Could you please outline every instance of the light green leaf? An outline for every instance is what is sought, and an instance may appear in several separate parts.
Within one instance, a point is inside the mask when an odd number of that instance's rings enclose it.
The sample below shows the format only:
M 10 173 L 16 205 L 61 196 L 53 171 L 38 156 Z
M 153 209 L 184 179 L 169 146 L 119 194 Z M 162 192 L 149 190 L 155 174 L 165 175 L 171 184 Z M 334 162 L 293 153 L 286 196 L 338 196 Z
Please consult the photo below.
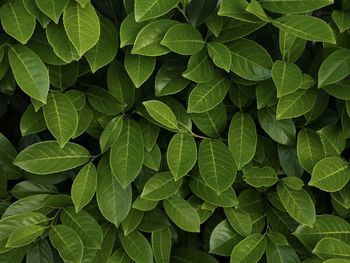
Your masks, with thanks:
M 60 221 L 61 219 L 62 224 L 69 227 L 77 233 L 81 239 L 85 248 L 100 249 L 101 247 L 103 236 L 102 231 L 98 223 L 94 218 L 94 217 L 87 212 L 82 210 L 76 214 L 75 208 L 71 206 L 63 209 L 63 211 L 60 216 Z
M 55 54 L 61 59 L 67 63 L 69 63 L 75 60 L 79 60 L 80 58 L 75 48 L 69 39 L 62 24 L 61 23 L 59 24 L 49 23 L 47 27 L 46 28 L 46 36 L 49 43 L 52 47 Z
M 330 54 L 322 63 L 319 69 L 318 74 L 318 86 L 319 88 L 327 85 L 335 83 L 347 77 L 350 73 L 350 57 L 348 49 L 338 49 Z
M 247 237 L 241 241 L 236 245 L 232 251 L 231 255 L 230 260 L 231 263 L 237 263 L 244 262 L 257 263 L 260 259 L 264 253 L 266 248 L 267 242 L 265 235 L 257 233 L 256 233 Z
M 278 120 L 286 119 L 290 119 L 304 115 L 312 109 L 316 103 L 317 95 L 316 89 L 300 89 L 294 92 L 284 96 L 280 98 L 277 105 L 276 118 Z
M 126 189 L 130 184 L 138 175 L 141 169 L 144 159 L 144 149 L 141 130 L 140 126 L 136 121 L 132 120 L 125 120 L 123 123 L 123 127 L 119 137 L 115 143 L 111 146 L 110 163 L 112 173 L 123 188 Z
M 350 241 L 350 225 L 347 221 L 340 217 L 335 215 L 329 215 L 317 215 L 316 220 L 312 227 L 301 225 L 297 228 L 293 234 L 295 236 L 302 242 L 310 252 L 322 238 L 328 237 L 332 237 L 340 240 L 346 242 L 348 245 Z
M 22 90 L 31 97 L 45 104 L 47 98 L 49 87 L 49 74 L 47 69 L 45 65 L 36 53 L 27 47 L 20 45 L 14 45 L 9 47 L 8 56 L 13 75 L 17 83 Z
M 255 23 L 260 22 L 260 19 L 256 17 L 256 16 L 252 14 L 247 12 L 246 9 L 248 6 L 248 1 L 244 0 L 238 0 L 234 1 L 226 0 L 222 0 L 218 13 L 219 14 L 217 15 L 230 17 L 235 19 L 247 22 Z
M 122 130 L 123 124 L 123 116 L 119 116 L 115 118 L 114 118 L 110 121 L 108 123 L 101 134 L 100 139 L 100 144 L 101 152 L 104 152 L 110 148 L 118 138 Z
M 134 12 L 131 12 L 122 22 L 120 26 L 120 47 L 122 48 L 128 45 L 132 45 L 133 44 L 135 40 L 137 35 L 142 28 L 147 25 L 147 22 L 136 22 Z
M 248 183 L 250 185 L 256 188 L 267 187 L 269 187 L 277 183 L 278 180 L 278 176 L 276 171 L 272 168 L 268 166 L 265 166 L 261 168 L 257 166 L 253 166 L 253 167 L 248 170 L 248 171 L 244 173 L 244 181 Z
M 74 1 L 70 1 L 66 8 L 64 10 L 63 17 L 63 21 L 64 27 L 69 39 L 72 43 L 77 51 L 80 57 L 87 51 L 94 47 L 98 41 L 100 36 L 100 24 L 99 19 L 94 8 L 90 2 L 86 4 L 84 8 Z
M 50 20 L 50 18 L 48 17 L 42 12 L 41 11 L 36 4 L 33 4 L 33 1 L 29 0 L 23 0 L 23 5 L 27 12 L 37 19 L 41 26 L 44 28 L 49 24 Z
M 159 171 L 161 163 L 161 151 L 158 145 L 156 143 L 149 153 L 145 148 L 144 155 L 144 165 L 149 168 L 156 171 Z
M 335 192 L 341 190 L 348 182 L 350 178 L 350 171 L 348 163 L 339 157 L 326 157 L 318 162 L 315 166 L 312 172 L 311 179 L 308 184 L 311 186 L 314 186 L 324 191 L 329 192 Z
M 254 81 L 258 81 L 268 79 L 271 77 L 271 70 L 273 62 L 268 52 L 261 46 L 255 42 L 247 39 L 242 38 L 227 44 L 227 47 L 230 49 L 232 58 L 231 69 L 234 73 L 245 79 Z
M 282 263 L 286 262 L 295 263 L 299 263 L 300 261 L 296 252 L 293 247 L 292 247 L 288 245 L 281 245 L 270 243 L 269 242 L 266 249 L 266 253 L 267 261 L 269 263 Z
M 134 54 L 127 52 L 125 56 L 124 64 L 125 62 L 125 68 L 127 72 L 134 84 L 136 88 L 139 88 L 151 75 L 154 70 L 156 62 L 155 58 L 153 57 L 142 56 Z
M 303 79 L 302 71 L 300 69 L 296 64 L 288 63 L 278 60 L 273 64 L 272 71 L 272 78 L 276 86 L 277 90 L 277 98 L 279 98 L 286 95 L 294 92 L 299 88 L 302 83 Z
M 338 239 L 331 237 L 325 237 L 319 241 L 314 249 L 313 249 L 312 253 L 315 254 L 324 260 L 335 258 L 342 259 L 340 258 L 345 258 L 350 259 L 350 245 Z
M 170 219 L 180 228 L 188 232 L 200 232 L 200 219 L 198 214 L 196 210 L 185 200 L 178 196 L 174 196 L 170 198 L 163 201 L 163 205 L 166 212 Z
M 161 45 L 162 45 L 168 48 L 172 51 L 179 54 L 184 55 L 193 55 L 199 52 L 203 49 L 205 43 L 200 33 L 197 29 L 192 26 L 188 24 L 180 23 L 182 24 L 177 24 L 171 27 L 166 33 L 162 41 L 161 40 Z
M 222 221 L 215 227 L 211 233 L 209 243 L 209 252 L 212 254 L 223 256 L 230 256 L 231 253 L 233 249 L 238 243 L 242 238 L 239 234 L 235 232 L 230 224 L 227 219 L 226 219 Z
M 162 19 L 154 21 L 148 24 L 140 30 L 136 37 L 134 45 L 131 51 L 132 54 L 135 54 L 147 56 L 160 56 L 166 54 L 170 52 L 170 50 L 164 46 L 163 47 L 160 43 L 164 36 L 167 31 L 173 26 L 178 23 L 176 21 L 168 19 Z
M 334 0 L 305 0 L 301 1 L 289 0 L 260 0 L 261 4 L 263 8 L 273 12 L 285 14 L 302 13 L 306 13 L 314 10 L 319 9 L 325 6 L 333 4 Z
M 91 49 L 87 51 L 84 55 L 88 62 L 90 66 L 92 73 L 94 73 L 101 68 L 106 65 L 110 63 L 115 57 L 118 51 L 119 43 L 118 36 L 118 32 L 116 28 L 112 22 L 108 19 L 101 16 L 100 19 L 100 35 L 98 41 L 95 46 Z
M 167 13 L 172 9 L 175 8 L 179 0 L 145 0 L 147 1 L 141 0 L 135 0 L 135 20 L 138 22 L 155 18 L 159 17 Z
M 83 7 L 85 7 L 88 2 L 89 4 L 90 0 L 74 0 L 81 5 Z
M 170 260 L 170 255 L 172 243 L 172 238 L 171 231 L 168 227 L 164 229 L 156 232 L 152 232 L 151 241 L 153 253 L 156 263 L 169 262 Z
M 277 184 L 277 191 L 279 198 L 282 203 L 284 207 L 290 215 L 292 217 L 301 224 L 311 226 L 314 224 L 316 214 L 314 204 L 311 198 L 308 193 L 304 190 L 295 190 L 283 184 Z
M 54 93 L 50 93 L 48 99 L 47 104 L 43 106 L 43 111 L 46 123 L 49 130 L 56 139 L 62 149 L 71 138 L 72 138 L 76 131 L 78 126 L 78 115 L 77 111 L 75 107 L 69 98 L 65 94 L 64 93 Z
M 182 184 L 182 180 L 181 179 L 175 182 L 174 179 L 173 175 L 169 172 L 162 172 L 154 175 L 147 181 L 144 187 L 142 192 L 141 197 L 148 200 L 155 201 L 166 199 L 170 197 L 176 193 Z
M 235 165 L 230 151 L 226 145 L 222 141 L 216 140 L 207 139 L 203 139 L 200 144 L 199 148 L 198 159 L 199 170 L 202 177 L 206 184 L 213 189 L 219 194 L 229 188 L 235 180 L 236 176 L 237 169 Z
M 20 128 L 22 136 L 25 136 L 30 134 L 34 134 L 44 130 L 47 128 L 46 125 L 43 113 L 41 109 L 37 112 L 36 113 L 32 104 L 30 104 L 27 108 L 25 112 L 23 113 L 20 124 Z
M 228 136 L 228 140 L 229 148 L 231 152 L 239 171 L 240 170 L 253 159 L 256 151 L 257 139 L 257 134 L 255 124 L 253 118 L 247 113 L 237 112 L 233 117 L 230 124 Z
M 77 213 L 85 206 L 91 201 L 95 193 L 97 185 L 97 172 L 94 165 L 91 161 L 83 167 L 79 172 L 75 178 L 72 185 L 71 192 L 71 196 Z
M 131 208 L 126 218 L 122 221 L 121 225 L 123 230 L 124 235 L 127 235 L 131 233 L 135 230 L 136 230 L 139 225 L 141 222 L 144 215 L 144 212 L 137 209 Z
M 232 60 L 230 51 L 223 43 L 219 42 L 208 42 L 207 45 L 208 53 L 211 58 L 216 66 L 223 69 L 227 72 L 229 72 L 231 67 Z
M 191 56 L 188 62 L 187 68 L 186 69 L 182 74 L 182 76 L 197 83 L 206 83 L 210 82 L 213 78 L 214 74 L 214 69 L 213 64 L 210 59 L 205 49 L 201 49 L 203 50 Z
M 316 17 L 304 15 L 289 15 L 287 16 L 283 16 L 273 21 L 272 24 L 281 30 L 294 35 L 303 39 L 311 41 L 317 41 L 335 44 L 336 43 L 334 34 L 331 28 L 327 23 L 320 19 Z M 305 27 L 306 24 L 309 27 Z
M 240 235 L 245 237 L 250 235 L 252 231 L 252 223 L 253 225 L 251 218 L 248 213 L 245 212 L 241 210 L 232 208 L 224 208 L 224 210 L 226 217 L 229 221 L 233 229 Z
M 86 163 L 91 157 L 89 152 L 83 147 L 77 144 L 71 143 L 67 143 L 64 148 L 59 147 L 58 143 L 54 141 L 46 141 L 42 142 L 36 143 L 26 148 L 20 152 L 14 161 L 15 165 L 26 171 L 37 174 L 48 174 L 55 173 L 72 169 L 80 166 Z
M 64 225 L 56 225 L 51 228 L 49 234 L 50 240 L 52 244 L 58 251 L 62 259 L 63 259 L 69 262 L 76 263 L 80 263 L 82 259 L 83 253 L 83 244 L 77 233 L 69 227 Z
M 69 0 L 35 0 L 35 3 L 40 10 L 52 20 L 57 24 L 58 24 L 59 20 L 60 17 L 63 12 L 64 8 L 65 9 L 69 2 Z
M 281 52 L 284 61 L 291 63 L 293 63 L 299 59 L 303 52 L 304 52 L 307 41 L 298 37 L 287 31 L 280 30 L 279 33 L 279 48 Z
M 147 151 L 151 151 L 156 143 L 159 133 L 159 126 L 157 126 L 153 124 L 145 119 L 141 119 L 139 122 L 139 123 L 141 127 L 143 140 L 145 148 Z
M 346 147 L 346 140 L 345 135 L 343 130 L 338 127 L 334 125 L 328 125 L 317 131 L 321 138 L 321 141 L 323 145 L 326 156 L 337 156 L 341 154 L 344 150 Z
M 32 242 L 40 236 L 42 235 L 46 228 L 46 227 L 41 226 L 37 225 L 32 225 L 30 226 L 26 226 L 18 228 L 12 232 L 7 241 L 6 246 L 12 248 L 25 246 Z
M 22 44 L 26 44 L 33 34 L 35 29 L 36 21 L 32 15 L 27 12 L 23 4 L 22 0 L 11 0 L 13 1 L 8 1 L 1 6 L 0 13 L 1 22 L 3 30 Z
M 167 151 L 167 160 L 168 166 L 176 181 L 183 177 L 183 176 L 187 175 L 194 166 L 197 160 L 197 147 L 194 138 L 190 135 L 182 133 L 178 133 L 173 136 L 169 143 Z
M 117 227 L 127 216 L 129 212 L 131 207 L 132 197 L 131 185 L 124 190 L 118 181 L 112 173 L 110 169 L 108 160 L 108 156 L 107 156 L 102 158 L 97 167 L 97 184 L 96 195 L 98 206 L 102 214 L 107 220 L 111 222 Z
M 169 106 L 162 102 L 157 100 L 150 100 L 142 103 L 145 107 L 147 111 L 153 119 L 160 123 L 161 124 L 171 129 L 173 129 L 177 130 L 178 128 L 177 118 Z
M 341 33 L 345 32 L 346 30 L 350 28 L 350 16 L 348 12 L 343 12 L 338 10 L 334 10 L 332 13 L 332 18 L 334 22 L 335 22 Z
M 189 96 L 188 102 L 188 106 L 187 113 L 199 113 L 206 112 L 214 108 L 223 101 L 231 85 L 231 81 L 219 73 L 215 73 L 213 80 L 208 83 L 197 84 L 191 92 Z
M 152 251 L 151 247 L 148 241 L 140 232 L 136 231 L 133 232 L 126 236 L 122 235 L 118 235 L 121 242 L 122 246 L 127 254 L 134 262 L 139 263 L 151 263 L 153 262 Z
M 320 137 L 317 133 L 311 130 L 307 129 L 303 129 L 298 133 L 297 144 L 297 152 L 298 158 L 300 163 L 307 172 L 311 174 L 313 169 L 318 162 L 322 159 L 326 157 L 325 154 Z

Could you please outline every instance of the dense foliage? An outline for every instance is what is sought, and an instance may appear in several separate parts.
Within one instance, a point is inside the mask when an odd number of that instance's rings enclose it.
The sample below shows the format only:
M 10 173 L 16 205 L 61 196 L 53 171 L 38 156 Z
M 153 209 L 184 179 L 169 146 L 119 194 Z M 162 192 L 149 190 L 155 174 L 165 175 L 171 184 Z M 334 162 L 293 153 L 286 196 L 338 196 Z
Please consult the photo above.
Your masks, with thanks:
M 77 263 L 226 262 L 311 263 L 326 262 L 341 263 L 350 262 L 350 170 L 348 165 L 350 128 L 350 1 L 315 0 L 84 0 L 0 0 L 0 14 L 2 29 L 0 35 L 0 263 L 45 263 L 60 262 Z

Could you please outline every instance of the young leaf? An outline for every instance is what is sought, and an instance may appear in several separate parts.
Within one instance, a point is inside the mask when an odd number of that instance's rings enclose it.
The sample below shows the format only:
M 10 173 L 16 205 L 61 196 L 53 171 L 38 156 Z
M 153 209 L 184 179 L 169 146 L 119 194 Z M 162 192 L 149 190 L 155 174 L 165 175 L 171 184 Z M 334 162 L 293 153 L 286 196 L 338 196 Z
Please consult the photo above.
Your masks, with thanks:
M 91 161 L 83 167 L 79 172 L 75 178 L 71 190 L 71 196 L 77 213 L 85 206 L 91 201 L 95 193 L 97 184 L 97 172 L 94 165 Z
M 177 196 L 174 196 L 170 198 L 163 201 L 163 205 L 166 212 L 170 219 L 180 228 L 186 231 L 191 232 L 200 232 L 200 220 L 197 211 L 185 200 Z
M 253 159 L 256 151 L 257 140 L 257 136 L 255 124 L 251 116 L 247 113 L 237 112 L 233 117 L 230 124 L 228 136 L 228 140 L 229 148 L 231 152 L 237 166 L 239 170 Z
M 36 143 L 26 148 L 20 152 L 14 161 L 14 164 L 24 170 L 33 173 L 42 175 L 47 174 L 55 173 L 72 169 L 80 166 L 86 163 L 90 158 L 90 153 L 83 147 L 77 144 L 71 143 L 67 143 L 64 148 L 59 147 L 58 143 L 54 141 L 48 141 Z
M 314 186 L 324 191 L 329 192 L 335 192 L 341 190 L 348 182 L 350 178 L 350 170 L 347 162 L 345 162 L 342 158 L 338 157 L 328 157 L 321 160 L 317 163 L 312 171 L 311 179 L 308 184 L 311 186 Z
M 31 97 L 45 104 L 47 98 L 49 87 L 49 74 L 47 69 L 45 65 L 36 53 L 35 53 L 29 48 L 25 46 L 19 45 L 14 45 L 9 47 L 8 56 L 10 65 L 15 79 L 20 88 L 27 94 Z
M 198 159 L 199 170 L 202 177 L 206 184 L 211 188 L 215 190 L 217 194 L 219 194 L 226 190 L 231 186 L 234 181 L 236 177 L 237 169 L 235 165 L 230 151 L 226 145 L 222 142 L 218 140 L 203 139 L 199 146 Z
M 71 101 L 65 94 L 61 93 L 50 93 L 47 103 L 43 108 L 44 118 L 45 116 L 45 121 L 49 130 L 56 139 L 62 149 L 71 138 L 72 138 L 76 131 L 78 126 L 78 115 L 77 111 L 75 107 Z
M 194 166 L 197 160 L 197 147 L 195 141 L 193 137 L 187 134 L 182 133 L 178 133 L 173 136 L 169 143 L 167 151 L 167 162 L 170 170 L 174 177 L 176 181 L 189 173 L 189 172 Z

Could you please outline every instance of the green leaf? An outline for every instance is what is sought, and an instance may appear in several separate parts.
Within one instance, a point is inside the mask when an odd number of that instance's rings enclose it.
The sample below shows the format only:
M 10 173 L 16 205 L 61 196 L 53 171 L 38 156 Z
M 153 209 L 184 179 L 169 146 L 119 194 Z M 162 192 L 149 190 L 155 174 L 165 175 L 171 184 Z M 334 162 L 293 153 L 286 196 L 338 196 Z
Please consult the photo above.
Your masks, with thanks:
M 93 263 L 107 262 L 112 252 L 113 248 L 115 244 L 116 234 L 116 230 L 113 224 L 104 224 L 100 227 L 102 227 L 103 233 L 103 241 L 101 247 L 101 249 L 97 250 L 92 250 L 95 252 L 94 255 L 92 262 Z M 90 259 L 89 256 L 88 259 Z
M 342 12 L 338 10 L 334 10 L 332 13 L 332 18 L 333 20 L 336 24 L 338 28 L 341 33 L 345 32 L 346 30 L 350 28 L 350 18 L 349 13 L 345 12 Z
M 177 130 L 178 128 L 177 118 L 176 117 L 172 110 L 164 103 L 160 101 L 156 100 L 150 100 L 142 103 L 145 107 L 147 111 L 154 120 L 155 120 L 166 127 Z
M 255 124 L 251 116 L 247 113 L 237 112 L 233 117 L 230 124 L 228 136 L 228 140 L 229 148 L 231 152 L 239 171 L 240 170 L 253 159 L 256 151 L 257 140 L 257 136 Z
M 34 263 L 38 262 L 47 263 L 52 263 L 54 262 L 51 247 L 48 242 L 48 239 L 45 239 L 41 242 L 36 242 L 31 245 L 27 251 L 26 258 L 26 263 Z
M 178 133 L 173 136 L 169 143 L 167 151 L 167 156 L 166 154 L 168 166 L 173 176 L 176 181 L 189 173 L 194 166 L 197 160 L 197 146 L 193 137 L 190 135 L 182 133 Z
M 139 263 L 152 263 L 153 261 L 152 253 L 152 249 L 148 241 L 140 232 L 136 231 L 133 232 L 126 236 L 122 235 L 124 234 L 119 235 L 119 238 L 121 242 L 123 248 L 127 254 L 134 262 Z
M 333 125 L 324 126 L 321 130 L 317 131 L 321 138 L 322 143 L 326 154 L 326 156 L 336 156 L 342 153 L 344 150 L 346 146 L 346 139 L 344 133 L 344 131 L 338 127 Z
M 182 76 L 197 83 L 206 83 L 210 82 L 213 78 L 214 74 L 214 69 L 213 64 L 209 58 L 209 57 L 205 49 L 201 49 L 203 50 L 191 56 L 188 62 L 187 68 L 182 74 Z
M 140 0 L 135 0 L 135 20 L 138 22 L 155 18 L 159 17 L 167 13 L 172 9 L 175 8 L 179 0 L 149 0 L 145 2 L 146 1 Z
M 84 246 L 84 248 L 88 248 L 97 249 L 101 248 L 102 241 L 103 237 L 102 231 L 98 223 L 94 218 L 94 217 L 87 212 L 82 210 L 76 214 L 74 207 L 68 207 L 63 209 L 63 211 L 60 216 L 60 221 L 61 219 L 62 224 L 69 227 L 77 233 L 81 239 Z
M 216 66 L 223 69 L 227 72 L 229 72 L 231 67 L 232 60 L 230 51 L 223 43 L 219 42 L 208 42 L 207 45 L 208 53 L 211 58 Z
M 83 244 L 77 233 L 69 227 L 64 225 L 56 225 L 51 227 L 49 234 L 50 240 L 52 244 L 58 251 L 62 259 L 71 262 L 77 263 L 81 262 L 83 254 Z
M 107 220 L 111 222 L 117 227 L 127 216 L 129 212 L 131 207 L 132 198 L 131 185 L 125 189 L 120 185 L 118 181 L 112 173 L 109 164 L 107 155 L 105 155 L 99 163 L 97 167 L 97 182 L 96 195 L 98 206 L 102 214 Z
M 145 148 L 147 151 L 151 151 L 156 143 L 159 133 L 159 126 L 157 126 L 153 124 L 145 119 L 141 119 L 139 122 L 139 123 L 141 127 L 143 140 Z
M 180 23 L 182 24 L 177 24 L 171 27 L 166 33 L 162 41 L 161 40 L 161 45 L 162 45 L 168 48 L 172 51 L 179 54 L 184 55 L 193 55 L 199 52 L 203 49 L 205 43 L 200 33 L 197 29 L 192 26 L 188 24 Z
M 128 45 L 132 45 L 133 44 L 135 40 L 137 35 L 142 28 L 147 25 L 147 22 L 136 22 L 134 12 L 131 12 L 122 22 L 120 26 L 120 47 L 122 48 Z
M 57 24 L 58 24 L 59 20 L 60 17 L 63 12 L 64 8 L 65 9 L 69 2 L 69 0 L 35 0 L 35 2 L 38 8 L 46 15 Z
M 241 241 L 236 245 L 232 251 L 231 255 L 230 260 L 231 263 L 245 262 L 249 262 L 254 263 L 258 262 L 264 253 L 266 248 L 267 242 L 265 236 L 261 234 L 256 233 L 247 237 Z
M 149 153 L 145 148 L 144 155 L 144 165 L 149 168 L 153 170 L 158 171 L 160 170 L 161 158 L 161 151 L 158 145 L 156 143 Z
M 23 113 L 20 124 L 20 128 L 22 136 L 25 136 L 30 134 L 34 134 L 44 130 L 47 128 L 42 110 L 41 109 L 37 112 L 36 113 L 32 104 L 30 104 L 27 108 L 25 112 Z
M 301 225 L 297 228 L 293 234 L 295 236 L 302 242 L 310 252 L 322 238 L 328 237 L 332 237 L 340 240 L 346 242 L 348 245 L 350 241 L 350 224 L 345 220 L 338 216 L 333 215 L 329 215 L 317 215 L 316 220 L 312 227 Z
M 274 64 L 272 68 L 272 78 L 276 86 L 277 90 L 277 98 L 279 98 L 286 95 L 294 92 L 299 88 L 302 83 L 303 79 L 302 72 L 298 66 L 296 64 L 288 63 L 279 60 L 274 63 Z
M 196 210 L 185 200 L 177 196 L 174 196 L 170 198 L 163 201 L 163 205 L 166 212 L 170 219 L 180 228 L 188 232 L 200 232 L 200 219 L 198 214 Z
M 222 221 L 217 225 L 216 226 L 211 233 L 210 237 L 209 246 L 209 252 L 212 254 L 223 256 L 230 256 L 231 253 L 233 249 L 238 243 L 242 238 L 239 234 L 235 232 L 227 219 L 226 219 Z
M 112 173 L 123 188 L 126 189 L 130 184 L 138 175 L 141 169 L 143 163 L 144 157 L 142 134 L 140 126 L 136 121 L 132 120 L 125 120 L 119 137 L 115 143 L 111 146 L 110 163 Z
M 17 229 L 12 232 L 6 244 L 6 247 L 8 247 L 12 248 L 25 246 L 32 242 L 40 236 L 42 235 L 46 228 L 46 227 L 41 226 L 37 225 L 34 225 L 30 226 L 25 226 Z
M 276 119 L 279 120 L 285 119 L 289 119 L 301 116 L 312 110 L 312 109 L 316 102 L 317 94 L 315 89 L 300 89 L 290 94 L 286 95 L 279 99 L 277 107 L 276 115 Z
M 319 69 L 318 74 L 318 86 L 319 88 L 327 85 L 335 83 L 343 79 L 349 75 L 350 65 L 350 57 L 349 53 L 347 49 L 340 49 L 331 53 L 322 63 Z
M 165 229 L 156 232 L 152 232 L 151 241 L 153 253 L 156 263 L 167 262 L 171 261 L 170 260 L 170 255 L 172 243 L 172 236 L 171 232 L 169 228 L 165 228 Z
M 280 200 L 287 211 L 295 220 L 304 225 L 310 226 L 314 224 L 316 214 L 314 205 L 312 200 L 308 193 L 304 190 L 295 190 L 283 184 L 277 184 L 277 192 Z
M 199 148 L 198 157 L 198 162 L 200 174 L 207 185 L 216 191 L 217 194 L 219 194 L 226 190 L 231 186 L 234 181 L 236 177 L 237 168 L 236 167 L 230 151 L 226 145 L 222 142 L 218 140 L 203 139 L 200 144 Z
M 36 21 L 32 15 L 27 12 L 23 4 L 22 0 L 12 0 L 7 2 L 1 6 L 0 13 L 1 22 L 3 30 L 22 44 L 26 44 L 33 34 L 35 29 Z
M 92 199 L 95 193 L 97 185 L 97 172 L 94 165 L 91 161 L 83 167 L 79 172 L 75 178 L 71 190 L 71 196 L 77 213 L 78 212 L 89 203 Z
M 334 0 L 303 0 L 302 2 L 298 1 L 290 0 L 276 0 L 272 1 L 268 0 L 262 0 L 260 4 L 264 7 L 263 8 L 273 12 L 285 14 L 302 13 L 306 13 L 314 10 L 319 9 L 325 6 L 333 4 Z
M 166 199 L 170 197 L 176 193 L 182 184 L 182 180 L 177 180 L 175 183 L 173 175 L 169 172 L 162 172 L 154 175 L 147 181 L 144 187 L 142 192 L 141 197 L 148 200 L 155 201 Z
M 240 20 L 247 22 L 255 23 L 260 21 L 256 16 L 250 13 L 249 13 L 245 10 L 248 6 L 248 2 L 245 0 L 238 0 L 234 1 L 226 0 L 222 0 L 218 13 L 219 14 L 217 15 L 230 17 L 235 19 Z
M 114 118 L 110 121 L 108 123 L 105 128 L 101 134 L 100 139 L 100 144 L 101 152 L 105 152 L 107 150 L 115 143 L 119 136 L 122 130 L 123 124 L 123 117 L 121 116 L 117 116 L 119 117 Z
M 217 4 L 216 0 L 203 0 L 205 1 L 199 0 L 194 0 L 189 3 L 188 4 L 186 9 L 188 18 L 193 26 L 198 26 L 207 21 L 209 16 L 213 13 Z
M 258 112 L 258 119 L 261 126 L 264 131 L 275 141 L 281 144 L 288 145 L 293 145 L 295 140 L 296 135 L 295 126 L 292 120 L 276 120 L 274 112 L 270 109 L 265 109 Z
M 311 41 L 317 41 L 335 44 L 336 43 L 334 34 L 331 28 L 327 23 L 320 19 L 312 16 L 302 15 L 289 15 L 287 16 L 283 16 L 273 21 L 272 24 L 281 30 L 294 35 L 300 38 Z M 304 27 L 307 23 L 308 27 Z
M 238 201 L 235 193 L 232 187 L 230 187 L 226 190 L 218 194 L 203 181 L 203 179 L 196 177 L 192 177 L 189 185 L 192 192 L 199 197 L 205 201 L 209 203 L 217 206 L 226 207 L 230 207 L 234 206 L 238 204 Z
M 348 182 L 350 178 L 350 170 L 347 162 L 342 159 L 343 158 L 337 157 L 327 157 L 317 162 L 312 172 L 311 179 L 308 184 L 311 186 L 314 186 L 324 191 L 329 192 L 335 192 L 341 190 Z
M 130 258 L 127 255 L 125 251 L 121 248 L 119 248 L 112 254 L 108 261 L 108 263 L 128 263 L 130 262 Z
M 245 237 L 250 235 L 252 231 L 252 222 L 251 218 L 248 213 L 245 212 L 241 210 L 232 208 L 225 208 L 224 210 L 225 214 L 231 225 L 234 230 L 240 235 Z
M 131 51 L 132 54 L 135 54 L 147 56 L 160 56 L 169 53 L 170 51 L 169 49 L 161 45 L 160 43 L 164 36 L 167 31 L 173 26 L 178 23 L 176 21 L 167 19 L 161 19 L 155 21 L 148 24 L 140 30 L 136 37 L 134 45 Z
M 326 157 L 319 135 L 315 132 L 311 130 L 307 129 L 303 129 L 298 133 L 297 146 L 297 152 L 298 158 L 300 163 L 307 172 L 311 174 L 313 169 L 318 162 L 322 159 Z
M 90 66 L 92 73 L 94 73 L 98 70 L 104 66 L 108 64 L 114 59 L 117 54 L 119 45 L 118 35 L 118 31 L 114 25 L 110 20 L 105 18 L 101 16 L 100 18 L 100 35 L 97 43 L 93 47 L 93 48 L 87 51 L 84 56 L 87 60 Z
M 20 88 L 28 95 L 33 98 L 45 104 L 48 93 L 49 87 L 49 74 L 47 69 L 45 65 L 39 57 L 32 50 L 27 47 L 20 45 L 14 45 L 10 47 L 8 53 L 9 62 L 15 79 Z
M 279 33 L 279 48 L 281 52 L 283 58 L 286 62 L 293 63 L 298 60 L 303 53 L 305 49 L 306 43 L 307 41 L 298 37 L 287 31 L 280 30 Z
M 123 232 L 125 236 L 131 233 L 135 230 L 136 230 L 139 225 L 141 222 L 145 212 L 132 208 L 131 209 L 127 216 L 123 221 L 121 224 L 123 229 Z
M 63 148 L 70 139 L 72 138 L 76 131 L 78 126 L 78 115 L 77 111 L 75 107 L 71 101 L 65 94 L 61 93 L 50 93 L 47 103 L 43 108 L 44 118 L 45 116 L 45 121 L 49 130 L 56 139 L 60 147 Z
M 267 263 L 268 262 L 270 263 L 275 262 L 277 263 L 290 262 L 296 263 L 300 262 L 300 261 L 296 252 L 291 246 L 285 245 L 279 245 L 271 243 L 268 243 L 266 250 Z
M 245 79 L 254 81 L 258 81 L 268 79 L 271 77 L 271 70 L 273 62 L 268 52 L 261 46 L 255 42 L 247 39 L 241 38 L 226 45 L 230 49 L 232 58 L 231 69 L 234 73 Z
M 100 22 L 95 10 L 90 2 L 86 4 L 84 8 L 74 1 L 70 1 L 66 8 L 64 10 L 63 17 L 63 21 L 64 27 L 69 39 L 74 46 L 80 57 L 87 51 L 94 47 L 98 41 L 100 36 Z
M 86 163 L 90 158 L 90 153 L 83 147 L 77 144 L 71 143 L 67 143 L 64 148 L 59 147 L 58 143 L 54 141 L 48 141 L 36 143 L 26 148 L 20 152 L 14 161 L 14 164 L 24 170 L 32 173 L 44 175 L 68 170 L 78 167 Z
M 188 102 L 188 106 L 187 113 L 199 113 L 206 112 L 214 108 L 223 101 L 231 85 L 230 80 L 225 77 L 217 72 L 214 76 L 213 80 L 208 83 L 197 84 L 191 92 L 189 96 Z
M 269 187 L 277 183 L 278 179 L 278 176 L 276 171 L 272 168 L 268 166 L 265 166 L 261 168 L 256 166 L 254 166 L 244 173 L 244 181 L 248 183 L 250 185 L 256 188 L 267 187 Z
M 315 248 L 314 248 L 312 252 L 324 260 L 335 258 L 345 258 L 350 259 L 350 245 L 338 239 L 331 237 L 325 237 L 318 242 Z
M 156 62 L 155 58 L 151 57 L 143 56 L 138 55 L 127 52 L 124 60 L 125 68 L 129 76 L 133 82 L 136 88 L 139 88 L 151 75 L 154 70 Z

